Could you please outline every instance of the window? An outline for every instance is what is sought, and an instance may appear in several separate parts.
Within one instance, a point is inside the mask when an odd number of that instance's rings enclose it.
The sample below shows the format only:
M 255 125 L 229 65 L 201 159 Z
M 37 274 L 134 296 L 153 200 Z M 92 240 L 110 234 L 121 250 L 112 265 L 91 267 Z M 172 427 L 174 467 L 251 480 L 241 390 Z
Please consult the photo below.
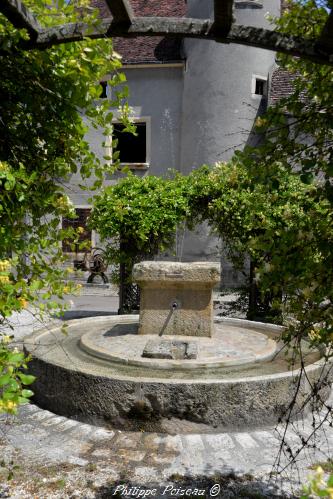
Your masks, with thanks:
M 267 96 L 267 77 L 257 75 L 253 75 L 252 78 L 252 97 L 257 96 Z
M 115 150 L 119 152 L 118 158 L 121 165 L 127 165 L 131 168 L 140 168 L 149 166 L 150 158 L 150 122 L 149 118 L 134 120 L 136 128 L 136 136 L 129 132 L 124 131 L 124 125 L 115 121 L 113 124 L 113 134 L 112 139 L 117 140 L 117 144 L 114 146 Z
M 255 92 L 256 95 L 264 95 L 264 90 L 266 82 L 264 80 L 256 79 Z
M 63 252 L 68 253 L 76 252 L 74 253 L 84 252 L 92 247 L 92 232 L 87 226 L 87 220 L 90 214 L 91 210 L 90 208 L 75 208 L 77 218 L 73 219 L 69 219 L 63 218 L 62 223 L 62 229 L 71 228 L 77 230 L 80 226 L 83 229 L 75 241 L 75 243 L 73 239 L 62 240 L 62 248 Z
M 235 3 L 235 8 L 238 9 L 247 9 L 245 8 L 258 9 L 263 8 L 263 1 L 255 0 L 236 0 Z
M 107 82 L 105 81 L 101 81 L 100 84 L 101 88 L 102 86 L 101 91 L 100 98 L 103 99 L 107 98 Z

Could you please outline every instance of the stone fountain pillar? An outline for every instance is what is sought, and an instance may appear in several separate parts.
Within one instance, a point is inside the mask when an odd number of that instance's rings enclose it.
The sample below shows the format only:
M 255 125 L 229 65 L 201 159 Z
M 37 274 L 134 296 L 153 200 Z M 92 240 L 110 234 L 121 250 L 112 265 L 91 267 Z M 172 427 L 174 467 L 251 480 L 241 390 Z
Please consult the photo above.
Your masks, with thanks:
M 211 337 L 213 329 L 213 307 L 212 292 L 213 288 L 220 280 L 220 264 L 212 262 L 197 262 L 185 263 L 158 261 L 149 261 L 136 264 L 133 270 L 133 280 L 138 283 L 141 289 L 140 317 L 139 322 L 139 334 L 146 334 L 162 336 L 178 336 Z

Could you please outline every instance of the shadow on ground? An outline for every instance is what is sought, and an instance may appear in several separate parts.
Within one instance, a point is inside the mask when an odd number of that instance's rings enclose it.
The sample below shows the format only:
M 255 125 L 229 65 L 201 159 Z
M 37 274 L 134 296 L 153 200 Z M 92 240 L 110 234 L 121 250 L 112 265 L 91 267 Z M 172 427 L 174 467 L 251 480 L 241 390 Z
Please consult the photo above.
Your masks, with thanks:
M 184 497 L 190 499 L 199 498 L 206 499 L 214 497 L 220 499 L 297 499 L 300 495 L 288 494 L 281 492 L 278 481 L 274 482 L 263 481 L 250 475 L 237 476 L 232 473 L 224 475 L 220 474 L 210 477 L 198 476 L 192 477 L 173 475 L 168 480 L 165 485 L 153 483 L 144 486 L 126 479 L 120 480 L 109 485 L 100 487 L 96 492 L 96 499 L 122 498 L 126 497 L 164 499 L 171 499 Z

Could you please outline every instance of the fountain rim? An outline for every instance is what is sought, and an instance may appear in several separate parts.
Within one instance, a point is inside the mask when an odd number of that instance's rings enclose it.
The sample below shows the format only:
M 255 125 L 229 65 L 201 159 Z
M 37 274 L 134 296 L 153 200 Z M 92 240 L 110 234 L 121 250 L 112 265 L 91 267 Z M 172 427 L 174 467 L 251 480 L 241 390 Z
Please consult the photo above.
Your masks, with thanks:
M 38 339 L 42 336 L 60 330 L 63 324 L 58 322 L 55 324 L 50 324 L 36 331 L 24 339 L 24 351 L 29 354 L 35 359 L 39 360 L 47 364 L 53 365 L 72 372 L 81 373 L 85 375 L 120 381 L 126 381 L 139 383 L 178 385 L 196 385 L 233 384 L 254 383 L 264 381 L 276 381 L 286 379 L 296 378 L 301 374 L 302 368 L 293 369 L 276 373 L 225 379 L 221 378 L 191 379 L 181 379 L 133 376 L 112 374 L 95 374 L 86 369 L 75 369 L 58 361 L 53 361 L 34 354 L 33 349 L 38 346 Z M 234 318 L 214 318 L 214 322 L 221 323 L 225 322 L 230 325 L 242 325 L 248 328 L 263 330 L 269 328 L 272 333 L 281 333 L 286 327 L 273 324 Z M 82 323 L 104 322 L 116 317 L 107 315 L 103 316 L 73 319 L 69 321 L 69 327 L 72 326 L 82 325 Z M 320 359 L 304 367 L 305 372 L 308 374 L 316 371 L 321 368 L 325 369 L 326 366 L 333 365 L 333 359 L 326 359 L 322 356 Z M 123 321 L 127 318 L 139 320 L 139 315 L 131 315 L 122 315 Z M 109 363 L 115 365 L 114 361 Z

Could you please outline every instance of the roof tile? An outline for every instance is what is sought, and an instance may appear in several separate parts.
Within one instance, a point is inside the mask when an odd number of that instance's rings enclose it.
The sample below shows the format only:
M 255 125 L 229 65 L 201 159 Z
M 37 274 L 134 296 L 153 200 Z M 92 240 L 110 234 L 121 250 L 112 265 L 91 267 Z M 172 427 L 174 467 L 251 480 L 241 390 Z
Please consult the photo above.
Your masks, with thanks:
M 123 64 L 153 63 L 153 64 L 179 61 L 183 59 L 181 52 L 181 40 L 177 38 L 149 37 L 121 38 L 114 37 L 114 48 L 123 58 Z M 129 0 L 136 16 L 151 17 L 149 16 L 168 17 L 183 17 L 186 13 L 186 4 L 185 0 Z M 110 12 L 104 0 L 92 0 L 92 6 L 99 8 L 102 17 L 110 17 Z
M 271 79 L 270 92 L 270 104 L 272 105 L 276 103 L 281 99 L 287 97 L 293 93 L 293 82 L 297 75 L 292 74 L 286 70 L 282 68 L 278 67 L 273 71 Z

